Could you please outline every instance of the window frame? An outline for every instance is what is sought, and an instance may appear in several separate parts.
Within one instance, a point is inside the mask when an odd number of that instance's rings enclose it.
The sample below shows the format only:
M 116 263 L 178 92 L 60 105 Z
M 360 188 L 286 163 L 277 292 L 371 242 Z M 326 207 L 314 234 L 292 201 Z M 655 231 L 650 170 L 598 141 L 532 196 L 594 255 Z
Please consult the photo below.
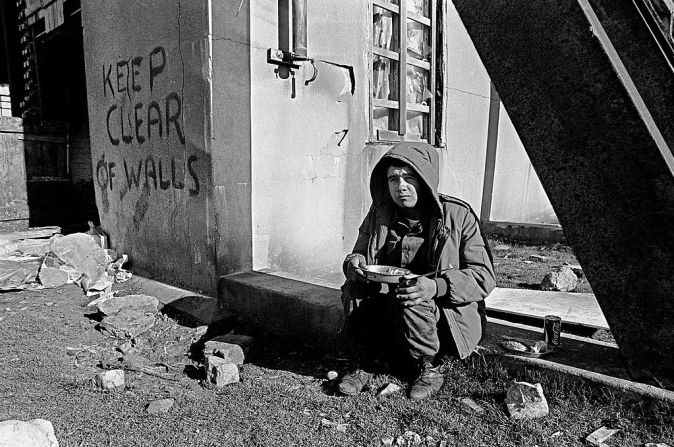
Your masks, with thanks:
M 425 17 L 410 13 L 407 9 L 407 0 L 398 0 L 398 5 L 385 0 L 370 0 L 369 5 L 369 71 L 371 76 L 373 72 L 374 56 L 380 56 L 385 57 L 397 62 L 398 70 L 398 101 L 374 98 L 373 93 L 374 85 L 371 77 L 369 93 L 369 111 L 370 141 L 374 143 L 408 141 L 423 141 L 432 144 L 436 143 L 436 112 L 438 104 L 436 79 L 438 29 L 437 0 L 429 0 L 429 6 L 430 18 Z M 398 52 L 374 46 L 373 41 L 373 29 L 372 18 L 375 6 L 392 12 L 398 15 Z M 407 20 L 414 21 L 429 28 L 431 53 L 430 62 L 420 61 L 407 56 Z M 407 102 L 407 65 L 417 66 L 428 71 L 429 77 L 429 83 L 428 88 L 431 94 L 428 106 Z M 398 130 L 374 130 L 374 110 L 376 106 L 398 111 Z M 407 130 L 407 111 L 416 111 L 427 114 L 427 122 L 425 127 L 426 137 L 418 138 L 409 134 Z

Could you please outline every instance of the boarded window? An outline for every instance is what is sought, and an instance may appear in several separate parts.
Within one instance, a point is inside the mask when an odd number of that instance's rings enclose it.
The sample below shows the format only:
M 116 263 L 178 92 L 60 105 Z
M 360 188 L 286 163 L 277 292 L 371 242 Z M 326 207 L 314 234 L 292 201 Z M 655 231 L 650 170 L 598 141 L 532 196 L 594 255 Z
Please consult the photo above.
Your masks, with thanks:
M 431 142 L 434 131 L 435 102 L 433 95 L 435 80 L 435 56 L 436 10 L 435 3 L 430 0 L 373 0 L 372 81 L 372 135 L 375 140 L 423 140 Z

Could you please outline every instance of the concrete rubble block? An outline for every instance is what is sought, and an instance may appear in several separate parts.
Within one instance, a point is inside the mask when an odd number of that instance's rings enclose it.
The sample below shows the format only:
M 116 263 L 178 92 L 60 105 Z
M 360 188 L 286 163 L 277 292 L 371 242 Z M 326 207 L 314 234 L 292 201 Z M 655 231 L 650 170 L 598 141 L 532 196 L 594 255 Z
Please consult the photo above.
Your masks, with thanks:
M 125 374 L 124 370 L 117 369 L 115 370 L 110 370 L 99 373 L 94 377 L 94 382 L 97 387 L 104 389 L 114 389 L 120 387 L 124 387 L 125 383 Z
M 509 414 L 512 419 L 529 419 L 547 416 L 549 412 L 548 404 L 543 392 L 541 384 L 530 384 L 526 382 L 516 382 L 508 389 L 505 403 Z
M 161 399 L 153 401 L 148 404 L 146 408 L 147 413 L 151 414 L 155 414 L 164 413 L 168 412 L 175 402 L 175 399 L 171 398 L 167 398 L 165 399 Z
M 207 382 L 215 384 L 216 387 L 222 387 L 230 384 L 239 382 L 240 381 L 238 366 L 235 364 L 217 356 L 212 355 L 207 357 L 205 365 Z
M 127 295 L 125 296 L 111 296 L 110 298 L 95 304 L 96 308 L 105 315 L 112 315 L 116 314 L 123 309 L 137 309 L 146 313 L 157 313 L 159 305 L 159 300 L 153 296 L 145 295 Z
M 242 348 L 238 345 L 212 340 L 205 343 L 203 352 L 205 358 L 209 356 L 217 356 L 225 360 L 225 361 L 239 365 L 243 364 L 245 360 L 245 356 Z
M 156 319 L 154 313 L 147 313 L 142 310 L 132 308 L 128 308 L 120 311 L 114 315 L 105 317 L 100 324 L 100 329 L 105 331 L 118 338 L 133 338 L 145 332 L 154 326 Z
M 106 275 L 107 260 L 105 250 L 100 247 L 92 236 L 84 233 L 75 233 L 65 236 L 54 238 L 51 245 L 51 250 L 60 260 L 69 265 L 84 275 L 82 279 L 84 291 L 88 290 L 88 284 L 95 282 Z
M 603 446 L 606 441 L 612 436 L 620 430 L 616 429 L 610 429 L 604 426 L 603 426 L 596 430 L 586 437 L 586 442 L 591 445 L 596 446 Z
M 399 385 L 392 383 L 388 383 L 379 390 L 378 395 L 383 396 L 389 395 L 397 392 L 401 390 L 401 388 Z
M 542 290 L 549 291 L 557 291 L 568 292 L 574 290 L 578 284 L 578 278 L 571 268 L 567 266 L 560 266 L 547 273 L 541 282 L 540 286 Z
M 227 334 L 212 339 L 218 341 L 233 344 L 240 346 L 243 351 L 245 356 L 248 357 L 254 352 L 255 346 L 255 339 L 250 336 L 239 334 Z
M 0 445 L 10 447 L 18 446 L 25 447 L 60 447 L 56 438 L 53 426 L 50 421 L 42 419 L 34 419 L 26 422 L 17 420 L 9 420 L 0 422 Z

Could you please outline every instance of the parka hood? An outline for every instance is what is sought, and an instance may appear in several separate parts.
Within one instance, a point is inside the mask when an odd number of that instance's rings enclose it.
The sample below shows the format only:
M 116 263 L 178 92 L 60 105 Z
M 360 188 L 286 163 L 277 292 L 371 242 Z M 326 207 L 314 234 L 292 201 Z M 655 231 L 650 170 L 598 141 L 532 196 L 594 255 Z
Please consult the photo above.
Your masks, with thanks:
M 384 205 L 393 203 L 389 193 L 386 172 L 392 161 L 402 162 L 410 166 L 420 178 L 426 189 L 423 193 L 423 199 L 420 195 L 420 200 L 425 200 L 432 208 L 431 213 L 437 216 L 442 216 L 442 207 L 438 196 L 439 170 L 439 156 L 436 149 L 428 143 L 414 142 L 402 142 L 396 144 L 378 161 L 373 170 L 370 179 L 370 193 L 375 204 Z

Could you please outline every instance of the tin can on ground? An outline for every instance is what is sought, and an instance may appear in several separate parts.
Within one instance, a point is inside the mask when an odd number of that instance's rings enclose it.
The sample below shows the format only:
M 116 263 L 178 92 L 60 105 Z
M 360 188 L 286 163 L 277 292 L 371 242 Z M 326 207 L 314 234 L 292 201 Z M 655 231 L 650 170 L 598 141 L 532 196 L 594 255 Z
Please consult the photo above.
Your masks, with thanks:
M 561 317 L 552 315 L 548 315 L 544 317 L 544 326 L 543 330 L 544 334 L 544 340 L 548 346 L 552 348 L 560 346 L 561 342 Z

